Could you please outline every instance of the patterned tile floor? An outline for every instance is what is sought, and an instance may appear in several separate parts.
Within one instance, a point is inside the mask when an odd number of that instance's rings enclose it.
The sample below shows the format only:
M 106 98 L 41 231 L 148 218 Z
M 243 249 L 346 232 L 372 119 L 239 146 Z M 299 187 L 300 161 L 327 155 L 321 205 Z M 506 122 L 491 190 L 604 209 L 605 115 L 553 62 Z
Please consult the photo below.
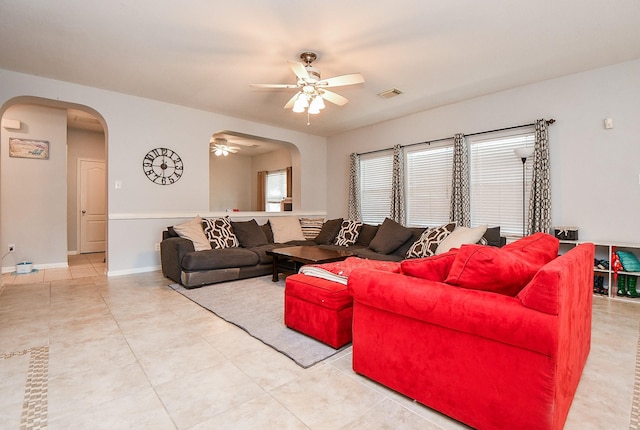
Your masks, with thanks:
M 213 428 L 258 429 L 462 429 L 467 427 L 353 373 L 350 348 L 310 369 L 302 369 L 287 358 L 169 289 L 160 272 L 109 278 L 101 276 L 74 278 L 72 269 L 70 279 L 46 281 L 46 272 L 39 281 L 27 283 L 4 277 L 0 293 L 0 429 L 209 429 Z M 565 427 L 569 429 L 618 429 L 637 428 L 639 366 L 637 362 L 640 305 L 594 298 L 593 347 Z

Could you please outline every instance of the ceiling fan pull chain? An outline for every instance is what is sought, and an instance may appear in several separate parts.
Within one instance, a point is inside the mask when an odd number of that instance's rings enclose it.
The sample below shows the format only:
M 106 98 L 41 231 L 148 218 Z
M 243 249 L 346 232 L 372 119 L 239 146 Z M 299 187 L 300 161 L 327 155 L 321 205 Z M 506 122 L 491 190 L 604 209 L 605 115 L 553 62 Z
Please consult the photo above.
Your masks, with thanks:
M 308 109 L 307 110 L 307 126 L 310 126 L 310 115 Z

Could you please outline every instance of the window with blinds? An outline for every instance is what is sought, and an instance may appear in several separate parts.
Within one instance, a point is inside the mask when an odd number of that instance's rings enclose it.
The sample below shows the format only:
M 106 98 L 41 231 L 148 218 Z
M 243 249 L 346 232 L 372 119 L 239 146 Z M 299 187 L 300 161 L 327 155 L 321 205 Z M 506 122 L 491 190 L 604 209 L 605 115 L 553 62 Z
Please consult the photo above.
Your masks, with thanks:
M 470 161 L 470 179 L 471 215 L 472 225 L 479 225 L 500 226 L 502 234 L 523 235 L 523 164 L 513 151 L 518 148 L 533 147 L 535 140 L 534 130 L 524 132 L 520 130 L 518 135 L 510 135 L 478 136 L 474 138 L 468 138 Z M 533 159 L 532 155 L 526 161 L 524 166 L 525 182 L 524 193 L 525 215 L 528 211 Z
M 406 206 L 406 220 L 408 226 L 435 226 L 447 223 L 449 219 L 452 180 L 453 142 L 452 140 L 436 146 L 427 144 L 413 147 L 406 154 L 405 174 L 406 178 L 405 198 Z
M 268 172 L 266 176 L 265 209 L 268 212 L 277 212 L 281 211 L 281 202 L 287 195 L 287 172 L 286 169 Z
M 383 222 L 385 218 L 389 216 L 390 211 L 392 176 L 392 151 L 386 151 L 384 152 L 360 156 L 360 195 L 361 213 L 363 222 L 370 224 L 379 224 Z

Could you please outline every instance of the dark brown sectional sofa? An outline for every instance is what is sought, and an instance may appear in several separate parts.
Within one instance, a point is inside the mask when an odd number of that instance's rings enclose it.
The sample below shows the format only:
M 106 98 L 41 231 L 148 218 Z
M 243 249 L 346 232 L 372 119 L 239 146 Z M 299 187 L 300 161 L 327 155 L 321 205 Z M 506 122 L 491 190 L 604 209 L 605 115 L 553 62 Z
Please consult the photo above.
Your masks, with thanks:
M 343 218 L 325 221 L 320 232 L 313 240 L 298 240 L 275 244 L 269 223 L 259 226 L 255 220 L 231 223 L 240 246 L 221 249 L 211 249 L 196 251 L 192 241 L 180 236 L 170 226 L 163 234 L 161 245 L 161 262 L 163 274 L 186 288 L 195 288 L 205 285 L 272 274 L 272 257 L 265 252 L 279 247 L 294 246 L 315 246 L 327 249 L 347 249 L 355 256 L 363 258 L 390 261 L 399 261 L 406 259 L 407 251 L 426 229 L 404 227 L 388 219 L 381 225 L 364 224 L 360 227 L 357 241 L 351 246 L 341 246 L 334 243 L 342 224 Z M 497 238 L 490 239 L 489 244 L 500 245 L 499 227 L 487 231 L 485 237 L 497 234 Z

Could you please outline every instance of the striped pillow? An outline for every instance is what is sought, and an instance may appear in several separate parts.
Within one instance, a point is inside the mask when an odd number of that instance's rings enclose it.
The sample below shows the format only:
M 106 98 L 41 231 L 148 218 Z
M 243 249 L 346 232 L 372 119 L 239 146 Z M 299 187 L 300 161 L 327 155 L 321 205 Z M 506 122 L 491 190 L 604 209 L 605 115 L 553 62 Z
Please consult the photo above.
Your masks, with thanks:
M 303 235 L 306 240 L 311 240 L 315 239 L 320 232 L 324 222 L 324 218 L 300 218 L 300 224 L 302 229 Z

